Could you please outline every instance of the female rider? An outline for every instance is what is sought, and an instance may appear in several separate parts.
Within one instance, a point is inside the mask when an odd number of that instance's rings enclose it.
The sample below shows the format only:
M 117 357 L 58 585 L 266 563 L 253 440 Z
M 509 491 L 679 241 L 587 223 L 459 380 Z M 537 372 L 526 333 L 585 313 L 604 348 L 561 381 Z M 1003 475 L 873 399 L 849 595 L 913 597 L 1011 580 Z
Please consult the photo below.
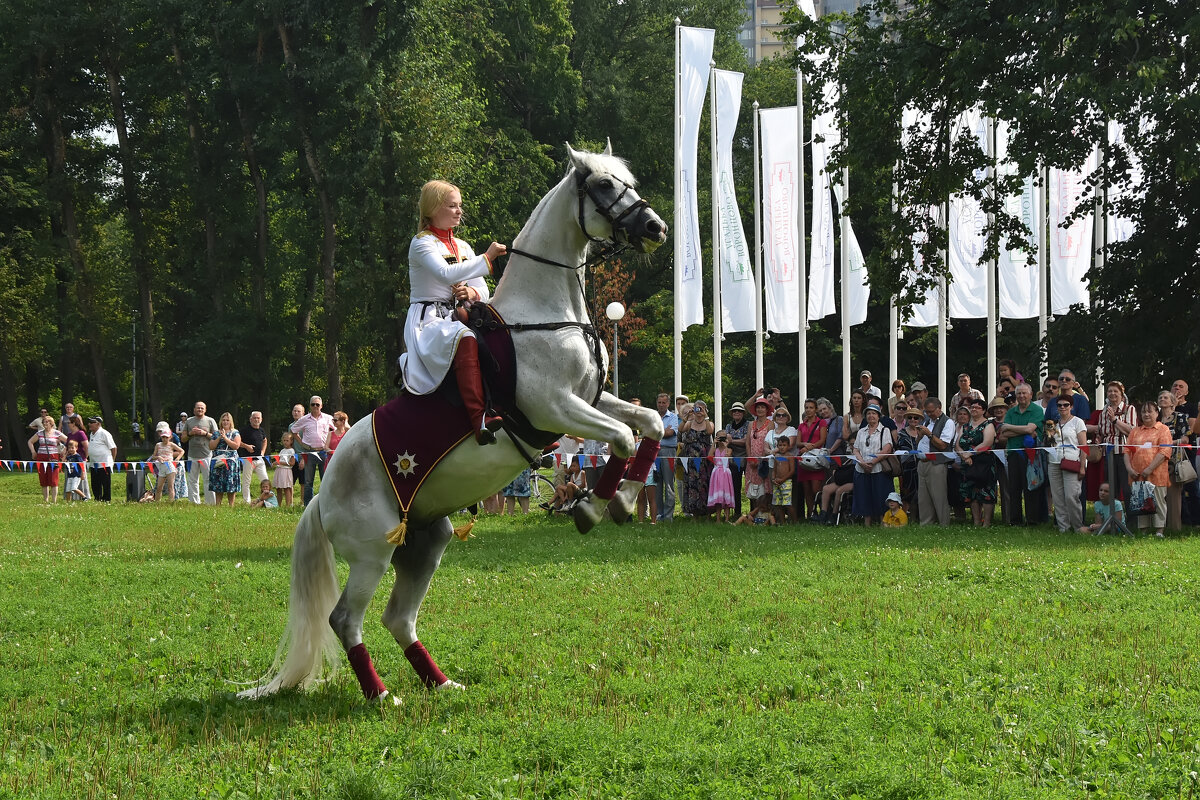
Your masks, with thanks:
M 462 220 L 462 195 L 454 184 L 435 180 L 425 184 L 420 193 L 418 232 L 410 244 L 409 255 L 410 306 L 404 332 L 406 350 L 399 362 L 406 389 L 414 394 L 425 395 L 436 390 L 452 367 L 464 405 L 480 445 L 495 443 L 494 430 L 499 428 L 502 418 L 487 415 L 478 358 L 478 346 L 473 332 L 455 316 L 455 303 L 486 302 L 491 297 L 483 276 L 492 273 L 494 260 L 508 251 L 506 245 L 492 241 L 484 254 L 476 256 L 468 243 L 454 236 L 453 229 Z

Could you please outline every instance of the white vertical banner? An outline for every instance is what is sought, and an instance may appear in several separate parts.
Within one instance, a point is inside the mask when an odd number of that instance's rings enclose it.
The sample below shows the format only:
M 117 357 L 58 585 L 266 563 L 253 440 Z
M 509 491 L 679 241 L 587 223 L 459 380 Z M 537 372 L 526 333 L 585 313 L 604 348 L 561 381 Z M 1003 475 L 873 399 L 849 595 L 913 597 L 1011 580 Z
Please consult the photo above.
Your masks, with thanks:
M 709 77 L 715 32 L 711 29 L 694 28 L 679 26 L 679 62 L 677 66 L 679 85 L 679 170 L 676 179 L 680 201 L 675 210 L 676 240 L 675 267 L 680 274 L 675 300 L 677 308 L 677 333 L 695 324 L 703 324 L 702 269 L 701 242 L 699 229 L 697 161 L 699 129 Z
M 939 312 L 943 299 L 938 287 L 934 286 L 925 292 L 922 302 L 911 306 L 911 316 L 905 324 L 914 327 L 936 327 L 939 323 Z M 902 111 L 902 140 L 907 145 L 912 138 L 914 128 L 926 135 L 932 127 L 932 120 L 929 114 L 908 106 Z M 912 242 L 914 264 L 918 273 L 925 266 L 921 248 L 929 238 L 924 232 L 916 232 Z M 930 206 L 926 209 L 929 219 L 939 222 L 939 206 Z M 910 271 L 906 276 L 906 282 L 912 283 L 916 276 Z
M 1107 192 L 1108 210 L 1106 217 L 1106 244 L 1125 242 L 1132 236 L 1135 229 L 1134 221 L 1127 217 L 1122 216 L 1113 209 L 1112 203 L 1127 196 L 1138 197 L 1144 194 L 1143 181 L 1143 170 L 1139 155 L 1136 151 L 1126 145 L 1123 126 L 1119 123 L 1110 121 L 1108 125 L 1108 136 L 1110 145 L 1119 146 L 1128 150 L 1130 165 L 1129 177 L 1130 182 L 1128 187 L 1109 187 Z
M 1064 227 L 1065 220 L 1082 204 L 1091 204 L 1093 190 L 1086 185 L 1086 179 L 1096 169 L 1098 157 L 1095 150 L 1080 170 L 1050 169 L 1049 174 L 1049 201 L 1048 208 L 1050 232 L 1050 313 L 1063 315 L 1074 304 L 1090 305 L 1090 296 L 1086 283 L 1086 273 L 1091 265 L 1094 213 L 1085 213 Z
M 949 272 L 953 280 L 949 288 L 949 317 L 954 318 L 987 318 L 987 294 L 986 267 L 979 263 L 985 248 L 986 216 L 979 201 L 969 196 L 952 195 L 949 204 Z M 962 146 L 976 145 L 988 154 L 986 123 L 978 108 L 962 112 L 955 124 L 951 147 L 962 141 Z M 976 170 L 976 177 L 981 178 L 984 170 Z
M 870 292 L 870 285 L 864 258 L 851 222 L 847 216 L 844 232 L 844 238 L 840 245 L 846 249 L 848 265 L 844 279 L 846 283 L 846 306 L 842 313 L 848 313 L 851 326 L 861 324 L 866 321 Z M 846 193 L 845 185 L 836 185 L 833 190 L 839 205 L 839 216 L 845 216 L 844 205 Z
M 765 254 L 764 284 L 766 305 L 766 329 L 778 333 L 798 332 L 800 328 L 799 289 L 799 254 L 801 246 L 797 222 L 798 185 L 802 172 L 800 168 L 795 106 L 760 110 L 762 159 Z
M 757 300 L 754 272 L 737 202 L 732 169 L 733 164 L 732 145 L 740 112 L 743 73 L 715 69 L 715 89 L 717 200 L 718 219 L 714 224 L 719 232 L 721 305 L 722 330 L 726 332 L 755 331 L 755 304 Z
M 1001 318 L 1022 319 L 1038 317 L 1040 304 L 1039 267 L 1027 264 L 1031 255 L 1040 263 L 1038 251 L 1040 238 L 1038 232 L 1045 221 L 1044 187 L 1037 185 L 1032 174 L 1024 178 L 1020 193 L 1005 197 L 1006 212 L 1020 219 L 1030 231 L 1029 238 L 1024 241 L 1007 240 L 998 262 L 997 288 Z M 1016 167 L 1008 158 L 1009 125 L 1004 121 L 997 121 L 997 169 L 1005 178 L 1015 173 Z
M 827 171 L 829 152 L 840 140 L 841 135 L 833 110 L 815 116 L 812 125 L 812 201 L 811 240 L 807 313 L 810 320 L 823 318 L 836 313 L 834 283 L 834 277 L 837 267 L 835 260 L 833 207 L 830 176 Z M 824 99 L 827 105 L 836 97 L 836 84 L 827 81 L 824 91 Z M 816 141 L 823 136 L 824 141 Z

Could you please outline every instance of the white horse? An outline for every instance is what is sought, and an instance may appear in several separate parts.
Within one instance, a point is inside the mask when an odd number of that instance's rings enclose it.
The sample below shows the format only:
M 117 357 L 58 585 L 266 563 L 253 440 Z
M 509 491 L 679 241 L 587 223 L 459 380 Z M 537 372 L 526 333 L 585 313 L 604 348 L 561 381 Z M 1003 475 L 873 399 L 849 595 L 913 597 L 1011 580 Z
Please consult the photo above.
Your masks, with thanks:
M 469 436 L 432 470 L 408 509 L 403 545 L 392 544 L 402 523 L 393 489 L 375 447 L 370 416 L 353 426 L 339 445 L 337 457 L 298 524 L 293 546 L 289 620 L 270 674 L 239 697 L 260 697 L 287 687 L 307 687 L 338 667 L 340 642 L 368 700 L 380 700 L 389 696 L 362 642 L 362 624 L 367 606 L 390 563 L 395 568 L 395 583 L 382 619 L 427 687 L 463 687 L 445 677 L 416 637 L 417 613 L 453 531 L 447 516 L 502 489 L 529 463 L 507 433 L 499 433 L 497 445 L 481 447 Z M 624 162 L 610 155 L 578 152 L 568 147 L 571 165 L 562 181 L 543 198 L 512 246 L 510 261 L 491 302 L 512 330 L 517 354 L 516 403 L 536 428 L 609 442 L 612 456 L 594 493 L 576 506 L 576 524 L 583 533 L 596 523 L 611 498 L 614 522 L 624 521 L 653 461 L 664 430 L 655 410 L 634 406 L 600 390 L 607 374 L 607 353 L 596 342 L 583 293 L 582 277 L 589 241 L 622 243 L 648 253 L 666 240 L 667 226 L 634 190 L 635 181 Z M 333 550 L 349 563 L 349 577 L 339 597 Z M 545 442 L 524 442 L 524 452 L 538 454 Z M 645 437 L 634 459 L 635 441 L 631 425 Z

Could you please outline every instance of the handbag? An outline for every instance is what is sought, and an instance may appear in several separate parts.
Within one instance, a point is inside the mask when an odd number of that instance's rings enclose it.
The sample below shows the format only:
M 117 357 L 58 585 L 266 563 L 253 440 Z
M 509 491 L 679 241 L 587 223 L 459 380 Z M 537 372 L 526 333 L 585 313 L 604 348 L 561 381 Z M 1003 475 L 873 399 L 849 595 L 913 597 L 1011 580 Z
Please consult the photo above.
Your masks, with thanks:
M 1177 485 L 1181 485 L 1191 483 L 1197 479 L 1197 473 L 1194 467 L 1186 456 L 1184 450 L 1177 450 L 1178 456 L 1173 455 L 1169 465 L 1169 471 L 1171 483 Z
M 887 455 L 881 460 L 882 473 L 890 477 L 897 477 L 901 475 L 902 469 L 902 465 L 898 456 L 892 455 Z
M 770 471 L 770 458 L 763 457 L 758 459 L 757 472 L 759 478 L 765 479 L 769 477 Z
M 965 466 L 963 470 L 963 478 L 976 486 L 993 483 L 995 479 L 994 466 L 994 455 L 990 452 L 977 452 L 972 455 L 972 463 Z
M 1026 471 L 1026 482 L 1028 491 L 1033 491 L 1039 489 L 1045 484 L 1046 478 L 1046 466 L 1043 462 L 1044 457 L 1044 451 L 1039 451 L 1029 460 Z
M 897 477 L 901 474 L 902 466 L 899 457 L 894 455 L 884 455 L 880 461 L 881 473 L 889 477 Z M 881 424 L 879 433 L 880 441 L 880 449 L 882 449 L 883 443 L 883 433 L 885 429 Z M 891 438 L 889 433 L 889 439 Z
M 1153 515 L 1156 511 L 1156 502 L 1154 485 L 1148 481 L 1134 481 L 1131 485 L 1129 508 L 1130 513 L 1134 515 Z
M 1078 474 L 1080 472 L 1081 464 L 1079 459 L 1072 459 L 1062 458 L 1059 463 L 1060 468 L 1064 471 Z

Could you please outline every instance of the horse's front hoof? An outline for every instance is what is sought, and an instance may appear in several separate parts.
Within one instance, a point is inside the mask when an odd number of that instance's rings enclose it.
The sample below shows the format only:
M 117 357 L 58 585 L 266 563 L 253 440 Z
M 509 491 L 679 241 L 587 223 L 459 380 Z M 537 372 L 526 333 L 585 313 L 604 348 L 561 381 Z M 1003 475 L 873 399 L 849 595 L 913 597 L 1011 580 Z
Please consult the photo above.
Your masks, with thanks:
M 607 508 L 614 523 L 621 526 L 630 519 L 634 509 L 635 504 L 641 485 L 630 481 L 623 480 L 614 496 L 608 503 Z
M 590 498 L 586 501 L 579 502 L 572 510 L 573 518 L 578 532 L 582 534 L 586 534 L 600 522 L 602 511 L 595 509 Z
M 436 687 L 435 691 L 440 692 L 456 690 L 465 691 L 466 687 L 462 684 L 453 680 L 449 679 Z

